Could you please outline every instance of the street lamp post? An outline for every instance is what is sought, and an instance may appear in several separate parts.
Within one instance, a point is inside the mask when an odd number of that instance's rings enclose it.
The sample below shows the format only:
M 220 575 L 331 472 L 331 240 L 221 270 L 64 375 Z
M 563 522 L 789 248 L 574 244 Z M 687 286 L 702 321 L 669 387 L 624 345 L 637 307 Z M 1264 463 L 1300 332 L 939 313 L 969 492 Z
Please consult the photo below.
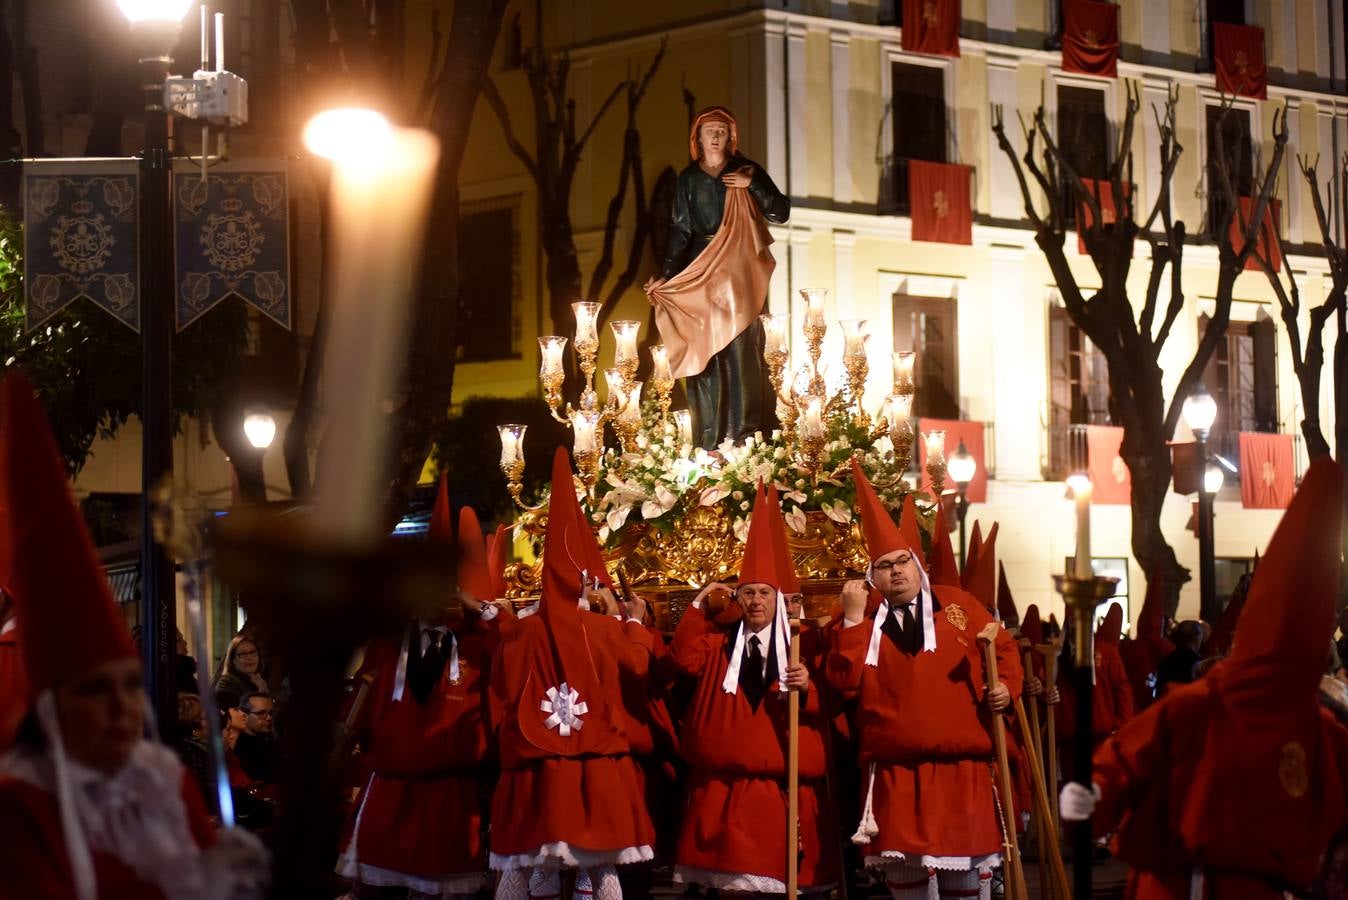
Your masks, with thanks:
M 961 440 L 956 451 L 947 462 L 948 473 L 957 486 L 956 510 L 959 527 L 959 564 L 961 572 L 965 569 L 966 558 L 966 517 L 969 505 L 967 490 L 977 471 L 977 461 L 967 450 L 963 441 Z
M 1211 479 L 1208 446 L 1208 439 L 1217 414 L 1217 404 L 1201 383 L 1184 401 L 1183 415 L 1197 442 L 1198 457 L 1202 478 L 1199 489 L 1198 532 L 1200 561 L 1199 570 L 1200 592 L 1200 617 L 1207 622 L 1215 621 L 1217 614 L 1215 591 L 1215 561 L 1213 507 L 1214 490 L 1210 490 Z M 1217 468 L 1215 481 L 1219 489 L 1221 482 L 1221 471 Z
M 160 724 L 176 721 L 176 612 L 174 567 L 162 548 L 154 539 L 152 490 L 172 469 L 171 382 L 172 311 L 174 295 L 172 245 L 172 172 L 169 146 L 171 123 L 163 92 L 183 17 L 194 0 L 117 0 L 131 24 L 145 97 L 144 147 L 139 168 L 140 325 L 142 358 L 142 495 L 141 574 L 139 618 L 146 687 Z

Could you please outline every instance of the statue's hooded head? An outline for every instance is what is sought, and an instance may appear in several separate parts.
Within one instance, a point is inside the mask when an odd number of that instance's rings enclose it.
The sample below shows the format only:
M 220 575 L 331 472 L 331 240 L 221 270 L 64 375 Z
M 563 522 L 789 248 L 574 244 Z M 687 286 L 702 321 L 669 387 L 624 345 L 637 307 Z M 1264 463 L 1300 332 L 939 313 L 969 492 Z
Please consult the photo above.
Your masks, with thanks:
M 735 119 L 728 109 L 718 106 L 713 106 L 705 109 L 698 113 L 692 123 L 690 131 L 690 157 L 695 160 L 701 159 L 704 154 L 699 141 L 700 133 L 703 125 L 714 122 L 722 124 L 728 129 L 729 135 L 727 145 L 725 149 L 727 156 L 734 156 L 738 151 L 738 139 L 737 124 Z

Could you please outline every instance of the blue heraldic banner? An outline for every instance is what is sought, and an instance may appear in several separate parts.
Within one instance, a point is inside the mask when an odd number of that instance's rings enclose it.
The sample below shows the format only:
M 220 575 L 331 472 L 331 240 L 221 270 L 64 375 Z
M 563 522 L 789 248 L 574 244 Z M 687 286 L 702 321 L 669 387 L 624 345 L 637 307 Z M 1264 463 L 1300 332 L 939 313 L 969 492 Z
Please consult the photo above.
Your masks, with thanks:
M 289 271 L 289 234 L 287 174 L 282 162 L 241 161 L 212 167 L 204 177 L 200 167 L 181 161 L 175 168 L 176 322 L 180 331 L 229 296 L 238 297 L 286 329 L 291 328 L 292 310 Z
M 138 172 L 136 160 L 110 159 L 78 160 L 58 159 L 25 162 L 23 177 L 26 328 L 37 329 L 76 299 L 86 298 L 135 331 L 140 331 L 138 248 Z

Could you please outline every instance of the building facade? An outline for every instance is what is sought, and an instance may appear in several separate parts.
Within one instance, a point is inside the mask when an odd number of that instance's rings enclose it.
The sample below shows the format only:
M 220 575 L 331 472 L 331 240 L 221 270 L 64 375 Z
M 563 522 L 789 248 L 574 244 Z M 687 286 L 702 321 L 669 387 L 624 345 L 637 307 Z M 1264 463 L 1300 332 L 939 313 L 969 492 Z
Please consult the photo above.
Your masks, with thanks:
M 839 318 L 867 320 L 871 363 L 866 403 L 873 411 L 889 391 L 891 351 L 914 348 L 920 354 L 918 416 L 984 422 L 987 501 L 973 504 L 970 521 L 1000 522 L 998 550 L 1019 604 L 1062 613 L 1049 576 L 1073 553 L 1073 521 L 1063 482 L 1069 447 L 1087 425 L 1108 424 L 1104 359 L 1066 318 L 1049 269 L 1033 241 L 1012 167 L 995 143 L 989 108 L 1003 106 L 1012 138 L 1023 144 L 1015 114 L 1030 117 L 1039 105 L 1085 175 L 1115 157 L 1130 83 L 1143 100 L 1131 146 L 1138 205 L 1151 204 L 1161 183 L 1159 133 L 1150 108 L 1178 89 L 1178 139 L 1184 148 L 1172 185 L 1172 211 L 1198 239 L 1184 251 L 1184 307 L 1161 357 L 1169 392 L 1193 353 L 1217 288 L 1217 249 L 1209 238 L 1208 135 L 1220 100 L 1210 63 L 1212 22 L 1262 26 L 1269 83 L 1266 100 L 1236 98 L 1232 115 L 1253 170 L 1270 157 L 1274 111 L 1286 106 L 1290 142 L 1277 186 L 1280 229 L 1303 302 L 1302 336 L 1330 284 L 1312 197 L 1296 167 L 1296 156 L 1319 157 L 1325 179 L 1348 148 L 1343 3 L 1312 0 L 1174 3 L 1158 0 L 1119 5 L 1119 75 L 1102 79 L 1062 71 L 1060 4 L 1041 0 L 964 0 L 956 56 L 919 55 L 902 49 L 901 2 L 687 0 L 678 5 L 558 0 L 521 6 L 493 69 L 522 144 L 533 146 L 526 79 L 509 61 L 540 29 L 545 46 L 570 53 L 570 92 L 582 127 L 617 83 L 646 68 L 667 37 L 667 52 L 638 114 L 648 186 L 662 169 L 687 164 L 688 92 L 699 106 L 726 105 L 738 116 L 742 152 L 761 163 L 794 203 L 790 223 L 772 228 L 776 261 L 768 308 L 791 315 L 793 364 L 803 358 L 801 288 L 829 290 L 827 358 L 840 356 Z M 465 213 L 492 231 L 478 271 L 485 302 L 511 316 L 489 326 L 494 338 L 460 360 L 455 399 L 478 394 L 537 396 L 537 337 L 561 331 L 548 316 L 536 186 L 507 146 L 492 110 L 479 103 L 461 179 Z M 1262 272 L 1247 271 L 1236 282 L 1231 329 L 1209 373 L 1208 385 L 1220 402 L 1218 447 L 1233 456 L 1238 431 L 1292 434 L 1298 474 L 1307 460 L 1297 432 L 1304 412 L 1275 296 Z M 965 245 L 913 241 L 905 171 L 911 158 L 972 166 L 972 243 Z M 577 170 L 570 209 L 585 278 L 599 257 L 608 203 L 617 182 L 625 116 L 621 100 L 598 122 Z M 1215 501 L 1219 594 L 1271 536 L 1279 511 L 1243 508 L 1236 475 Z M 1124 577 L 1130 622 L 1140 609 L 1145 579 L 1131 556 L 1127 505 L 1097 505 L 1093 510 L 1093 553 L 1110 572 Z M 1197 539 L 1187 528 L 1193 497 L 1169 494 L 1162 529 L 1184 565 L 1197 572 Z M 408 4 L 409 53 L 430 41 L 423 22 L 431 2 Z M 1093 264 L 1068 233 L 1073 271 L 1084 289 L 1100 285 Z M 1150 264 L 1139 240 L 1129 293 L 1140 307 Z M 634 288 L 622 299 L 618 316 L 651 322 L 645 298 Z M 1198 615 L 1197 580 L 1181 592 L 1180 616 Z M 619 260 L 633 231 L 629 209 L 616 233 Z M 1319 403 L 1322 420 L 1333 430 L 1328 376 Z M 657 270 L 652 257 L 637 282 Z

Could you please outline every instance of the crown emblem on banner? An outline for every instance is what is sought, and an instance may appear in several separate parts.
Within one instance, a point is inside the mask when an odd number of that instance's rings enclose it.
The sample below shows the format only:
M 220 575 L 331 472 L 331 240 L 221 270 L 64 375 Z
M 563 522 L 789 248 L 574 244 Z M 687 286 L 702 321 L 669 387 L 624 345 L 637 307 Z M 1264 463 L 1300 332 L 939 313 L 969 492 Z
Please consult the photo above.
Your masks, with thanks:
M 1233 60 L 1234 68 L 1243 76 L 1247 75 L 1250 64 L 1249 59 L 1245 51 L 1240 50 L 1235 53 Z
M 944 191 L 938 190 L 933 195 L 932 208 L 937 218 L 946 218 L 949 214 L 949 202 Z
M 1272 488 L 1276 481 L 1276 469 L 1274 465 L 1271 461 L 1266 461 L 1262 463 L 1261 479 L 1266 487 Z
M 928 27 L 935 27 L 940 24 L 940 13 L 936 2 L 926 2 L 923 6 L 923 23 Z

